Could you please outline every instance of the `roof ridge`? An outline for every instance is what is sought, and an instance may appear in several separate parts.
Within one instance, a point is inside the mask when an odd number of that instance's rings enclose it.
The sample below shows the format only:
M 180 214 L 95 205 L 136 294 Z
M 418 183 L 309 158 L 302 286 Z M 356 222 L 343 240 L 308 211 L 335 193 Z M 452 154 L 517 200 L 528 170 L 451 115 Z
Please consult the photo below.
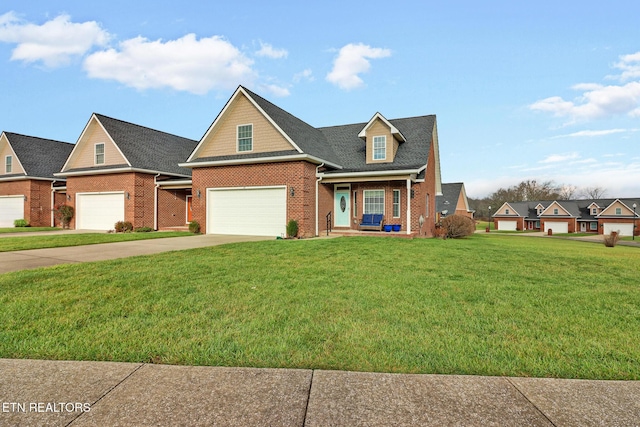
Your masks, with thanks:
M 155 132 L 161 133 L 167 135 L 185 139 L 192 141 L 196 141 L 196 140 L 171 133 L 152 128 L 151 127 L 138 124 L 124 120 L 115 118 L 98 113 L 94 113 L 92 114 L 99 118 L 106 118 L 106 119 L 122 123 L 126 125 L 134 126 L 140 128 L 149 130 Z
M 71 145 L 75 145 L 76 144 L 72 143 L 64 141 L 56 140 L 48 138 L 44 138 L 36 136 L 23 134 L 14 132 L 10 132 L 4 131 L 3 133 L 6 135 L 12 135 L 22 137 L 38 139 L 38 140 L 52 142 Z

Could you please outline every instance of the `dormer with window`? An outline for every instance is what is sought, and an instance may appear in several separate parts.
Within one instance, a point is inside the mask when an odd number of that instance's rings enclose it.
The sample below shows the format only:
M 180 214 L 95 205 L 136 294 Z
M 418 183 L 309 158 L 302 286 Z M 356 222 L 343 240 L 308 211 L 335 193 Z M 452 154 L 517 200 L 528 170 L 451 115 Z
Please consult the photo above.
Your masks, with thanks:
M 392 163 L 394 159 L 400 144 L 406 141 L 405 138 L 399 130 L 385 118 L 380 113 L 376 113 L 372 119 L 368 122 L 358 135 L 358 137 L 365 140 L 366 144 L 366 164 L 379 163 Z
M 544 210 L 544 206 L 542 204 L 538 204 L 536 207 L 536 212 L 538 216 L 541 215 Z
M 600 207 L 594 202 L 588 206 L 588 207 L 590 215 L 595 216 L 597 216 L 600 212 Z
M 5 158 L 5 173 L 7 174 L 11 174 L 13 169 L 13 158 L 11 155 L 7 155 Z

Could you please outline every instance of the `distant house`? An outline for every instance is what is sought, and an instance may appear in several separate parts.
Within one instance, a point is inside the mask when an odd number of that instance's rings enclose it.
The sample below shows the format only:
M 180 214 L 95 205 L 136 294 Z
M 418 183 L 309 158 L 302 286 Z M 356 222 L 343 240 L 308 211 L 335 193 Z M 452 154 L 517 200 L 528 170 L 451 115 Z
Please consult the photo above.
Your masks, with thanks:
M 496 230 L 537 230 L 547 232 L 551 229 L 553 233 L 570 233 L 583 232 L 603 234 L 608 234 L 612 231 L 618 231 L 622 236 L 640 235 L 640 198 L 619 198 L 617 199 L 600 199 L 510 202 L 505 203 L 492 215 Z
M 466 216 L 473 219 L 474 210 L 470 210 L 465 188 L 463 183 L 442 183 L 442 194 L 436 197 L 437 213 L 441 218 L 454 214 Z
M 73 148 L 73 144 L 14 133 L 4 132 L 0 135 L 0 158 L 2 162 L 0 166 L 0 227 L 13 227 L 16 219 L 25 219 L 30 226 L 53 226 L 55 222 L 53 211 L 54 206 L 65 202 L 65 179 L 53 176 L 60 170 Z

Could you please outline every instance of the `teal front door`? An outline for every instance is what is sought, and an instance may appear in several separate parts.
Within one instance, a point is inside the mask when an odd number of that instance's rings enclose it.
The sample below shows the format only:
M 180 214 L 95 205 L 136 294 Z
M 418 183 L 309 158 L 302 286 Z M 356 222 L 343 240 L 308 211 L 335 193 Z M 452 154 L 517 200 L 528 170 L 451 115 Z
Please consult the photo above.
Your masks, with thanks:
M 335 219 L 334 224 L 337 227 L 350 227 L 350 193 L 347 189 L 347 191 L 335 191 L 334 196 L 335 203 L 334 204 Z

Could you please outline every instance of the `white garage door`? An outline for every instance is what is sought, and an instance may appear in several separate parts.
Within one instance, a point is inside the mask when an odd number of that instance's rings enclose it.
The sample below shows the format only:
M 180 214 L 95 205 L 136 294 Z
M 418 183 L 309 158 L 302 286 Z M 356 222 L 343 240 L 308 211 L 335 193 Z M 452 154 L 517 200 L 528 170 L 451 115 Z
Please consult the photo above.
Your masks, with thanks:
M 517 221 L 498 221 L 498 230 L 516 231 L 517 227 Z
M 607 235 L 614 231 L 619 232 L 619 235 L 624 236 L 631 236 L 633 232 L 633 224 L 629 223 L 630 224 L 622 223 L 604 223 L 603 226 L 604 234 Z
M 0 196 L 0 227 L 14 227 L 14 221 L 17 219 L 24 219 L 24 195 L 18 196 Z
M 559 233 L 568 233 L 568 223 L 564 222 L 559 222 L 545 221 L 544 226 L 544 231 L 547 232 L 550 228 L 554 234 Z
M 286 234 L 286 187 L 252 187 L 240 189 L 209 189 L 207 197 L 207 233 L 214 234 L 225 234 L 271 236 L 280 236 Z
M 76 229 L 93 230 L 110 230 L 114 229 L 115 223 L 124 220 L 124 192 L 118 192 L 116 193 L 85 193 L 77 194 L 76 213 Z

